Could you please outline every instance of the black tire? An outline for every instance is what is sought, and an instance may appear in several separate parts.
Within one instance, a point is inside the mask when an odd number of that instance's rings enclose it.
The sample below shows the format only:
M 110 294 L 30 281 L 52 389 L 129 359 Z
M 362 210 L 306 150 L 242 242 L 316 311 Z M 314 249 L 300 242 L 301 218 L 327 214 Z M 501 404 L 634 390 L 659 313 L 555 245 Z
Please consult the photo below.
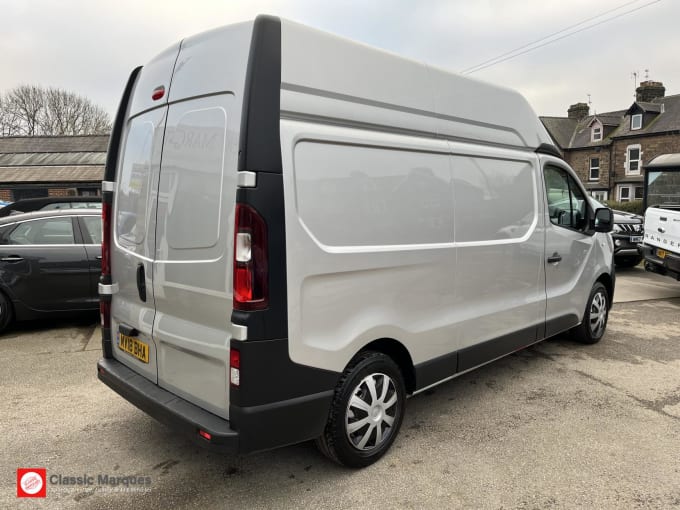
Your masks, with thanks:
M 628 256 L 624 257 L 615 258 L 615 263 L 617 267 L 624 268 L 628 268 L 637 266 L 641 262 L 643 258 L 640 256 Z
M 589 296 L 582 323 L 571 331 L 574 339 L 579 342 L 587 344 L 594 344 L 600 341 L 606 330 L 610 302 L 609 294 L 605 286 L 601 282 L 596 282 L 591 291 Z
M 13 311 L 12 306 L 10 301 L 3 292 L 0 292 L 0 332 L 4 331 L 11 322 L 13 318 Z
M 365 467 L 377 461 L 389 450 L 399 432 L 405 408 L 406 393 L 404 381 L 401 371 L 394 361 L 386 355 L 378 352 L 366 352 L 360 354 L 352 361 L 344 372 L 336 388 L 327 423 L 322 436 L 316 440 L 317 447 L 328 458 L 346 467 L 357 468 Z M 360 404 L 357 400 L 364 401 L 360 406 L 350 405 L 350 401 Z M 373 385 L 374 393 L 370 390 L 369 385 Z

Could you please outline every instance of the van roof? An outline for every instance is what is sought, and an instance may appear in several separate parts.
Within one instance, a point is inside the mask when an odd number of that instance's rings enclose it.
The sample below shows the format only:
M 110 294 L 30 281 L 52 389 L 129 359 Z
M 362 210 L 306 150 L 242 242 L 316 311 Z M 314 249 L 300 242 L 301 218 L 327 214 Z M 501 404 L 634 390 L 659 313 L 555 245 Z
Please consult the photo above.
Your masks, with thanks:
M 190 37 L 163 52 L 148 65 L 157 67 L 162 60 L 171 66 L 179 52 L 200 50 L 203 55 L 224 62 L 234 62 L 234 49 L 265 51 L 279 56 L 281 65 L 280 100 L 280 117 L 346 125 L 359 128 L 383 130 L 409 135 L 435 137 L 456 141 L 497 145 L 528 150 L 554 145 L 548 133 L 525 98 L 516 91 L 438 68 L 290 21 L 268 16 L 258 16 L 253 23 L 240 23 L 219 28 Z M 227 84 L 228 73 L 215 72 L 218 61 L 192 69 L 191 95 L 225 92 L 247 96 L 243 88 L 243 81 L 235 80 Z M 259 23 L 279 24 L 280 38 L 269 38 L 267 49 L 261 44 L 252 47 L 249 39 Z M 181 65 L 175 64 L 168 73 L 167 82 L 178 88 L 181 79 L 174 80 L 177 72 L 186 78 L 186 63 L 180 57 Z M 253 55 L 238 57 L 238 62 L 254 61 Z M 180 99 L 176 90 L 170 93 L 173 101 Z M 142 111 L 142 107 L 133 106 L 132 111 Z M 201 74 L 201 79 L 195 79 L 195 73 Z

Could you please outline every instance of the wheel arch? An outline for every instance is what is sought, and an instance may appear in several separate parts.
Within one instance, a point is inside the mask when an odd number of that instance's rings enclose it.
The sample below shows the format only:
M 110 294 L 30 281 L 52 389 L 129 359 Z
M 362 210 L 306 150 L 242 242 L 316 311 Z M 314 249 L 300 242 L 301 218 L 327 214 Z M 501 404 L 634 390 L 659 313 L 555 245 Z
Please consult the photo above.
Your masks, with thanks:
M 602 283 L 605 287 L 607 291 L 609 300 L 608 307 L 610 309 L 612 308 L 613 302 L 614 284 L 614 280 L 611 275 L 607 273 L 604 273 L 600 275 L 596 281 Z
M 407 348 L 400 342 L 391 338 L 381 338 L 373 341 L 364 346 L 357 354 L 358 355 L 364 352 L 369 351 L 380 352 L 390 357 L 399 367 L 403 375 L 407 393 L 411 394 L 415 391 L 416 383 L 415 368 L 410 354 Z

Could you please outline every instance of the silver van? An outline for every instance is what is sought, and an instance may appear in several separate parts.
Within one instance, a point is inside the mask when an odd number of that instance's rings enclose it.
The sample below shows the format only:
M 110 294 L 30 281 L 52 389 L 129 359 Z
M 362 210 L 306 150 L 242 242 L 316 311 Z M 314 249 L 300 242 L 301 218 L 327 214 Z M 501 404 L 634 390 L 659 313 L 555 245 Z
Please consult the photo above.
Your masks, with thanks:
M 103 260 L 100 286 L 104 357 L 98 362 L 98 378 L 136 406 L 209 448 L 247 453 L 314 439 L 328 457 L 346 466 L 361 467 L 377 461 L 395 441 L 408 397 L 557 333 L 572 330 L 578 340 L 594 344 L 603 336 L 614 290 L 612 211 L 590 206 L 582 184 L 563 160 L 527 102 L 517 92 L 450 73 L 274 17 L 261 16 L 253 21 L 228 26 L 182 40 L 131 74 L 114 123 L 103 185 Z

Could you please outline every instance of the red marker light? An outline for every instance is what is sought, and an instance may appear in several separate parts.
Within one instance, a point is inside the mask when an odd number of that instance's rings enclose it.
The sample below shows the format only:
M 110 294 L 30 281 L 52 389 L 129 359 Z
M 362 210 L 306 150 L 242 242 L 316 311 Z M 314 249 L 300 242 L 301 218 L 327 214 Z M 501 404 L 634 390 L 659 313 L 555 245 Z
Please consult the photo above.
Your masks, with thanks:
M 206 440 L 210 441 L 212 437 L 211 434 L 203 430 L 199 429 L 198 434 Z
M 161 99 L 164 95 L 165 94 L 165 90 L 164 86 L 160 86 L 156 88 L 155 88 L 152 94 L 152 98 L 153 100 L 157 100 Z

